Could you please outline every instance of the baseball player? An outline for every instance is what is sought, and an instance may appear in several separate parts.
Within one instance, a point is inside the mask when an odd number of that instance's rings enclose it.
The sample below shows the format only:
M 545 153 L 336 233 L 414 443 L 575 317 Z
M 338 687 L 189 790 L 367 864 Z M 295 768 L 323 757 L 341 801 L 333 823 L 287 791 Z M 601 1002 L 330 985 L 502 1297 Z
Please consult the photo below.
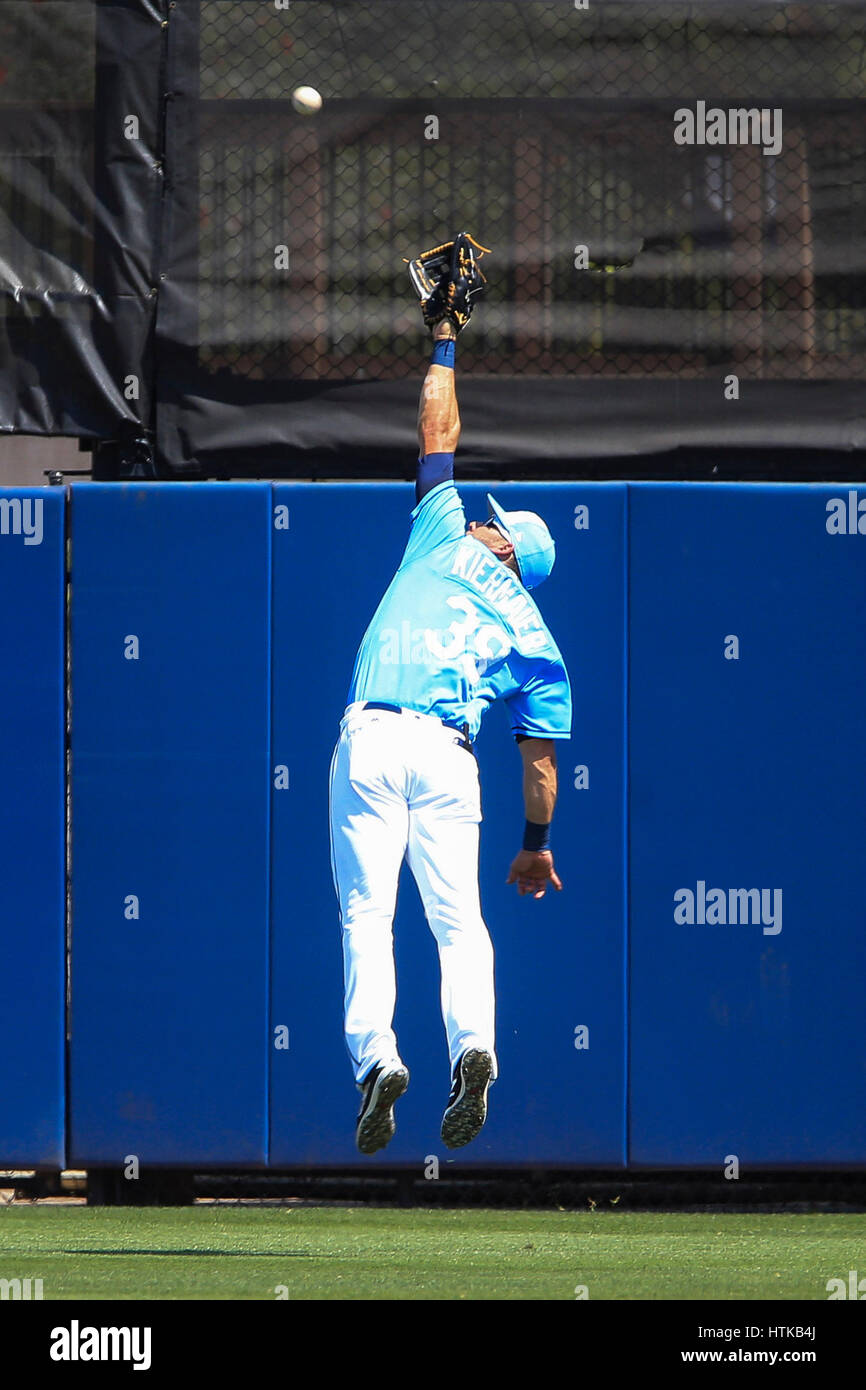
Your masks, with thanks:
M 364 1155 L 383 1149 L 395 1133 L 394 1105 L 410 1082 L 393 1029 L 396 990 L 392 934 L 399 870 L 406 857 L 440 953 L 442 1011 L 451 1065 L 451 1092 L 440 1130 L 444 1144 L 453 1150 L 475 1139 L 486 1119 L 488 1086 L 496 1079 L 493 951 L 480 906 L 478 882 L 479 780 L 473 745 L 484 711 L 496 698 L 505 700 L 522 757 L 526 825 L 523 846 L 511 865 L 507 882 L 535 900 L 561 887 L 548 839 L 557 793 L 555 742 L 570 736 L 571 695 L 564 663 L 530 593 L 548 576 L 554 562 L 554 543 L 544 522 L 532 512 L 506 512 L 489 496 L 490 516 L 468 524 L 453 479 L 453 459 L 460 431 L 454 374 L 456 340 L 485 284 L 477 261 L 487 250 L 464 233 L 409 264 L 435 346 L 421 392 L 416 503 L 404 557 L 361 642 L 330 771 L 331 864 L 341 913 L 345 995 L 345 1037 L 361 1099 L 355 1142 Z

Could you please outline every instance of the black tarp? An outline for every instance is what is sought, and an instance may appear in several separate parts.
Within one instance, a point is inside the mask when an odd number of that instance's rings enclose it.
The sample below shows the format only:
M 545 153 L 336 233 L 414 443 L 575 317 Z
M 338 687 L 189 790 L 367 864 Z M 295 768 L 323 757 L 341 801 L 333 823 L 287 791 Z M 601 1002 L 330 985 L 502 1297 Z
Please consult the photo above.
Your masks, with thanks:
M 157 245 L 162 179 L 157 153 L 159 138 L 163 6 L 144 0 L 114 0 L 108 5 L 85 0 L 5 0 L 0 6 L 0 415 L 0 428 L 25 433 L 107 437 L 123 426 L 149 422 L 152 412 L 151 389 L 153 370 L 147 354 L 156 307 L 153 265 Z

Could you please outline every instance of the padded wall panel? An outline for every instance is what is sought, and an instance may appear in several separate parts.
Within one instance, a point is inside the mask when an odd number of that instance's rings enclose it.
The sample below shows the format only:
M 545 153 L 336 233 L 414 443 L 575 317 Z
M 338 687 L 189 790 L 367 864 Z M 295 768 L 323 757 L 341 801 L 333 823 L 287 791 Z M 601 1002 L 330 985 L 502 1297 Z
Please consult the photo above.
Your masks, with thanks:
M 413 881 L 404 865 L 396 919 L 397 1033 L 413 1082 L 399 1106 L 397 1136 L 376 1161 L 423 1166 L 428 1155 L 460 1164 L 585 1162 L 618 1164 L 624 1162 L 625 1046 L 624 995 L 624 485 L 497 485 L 494 493 L 506 508 L 530 508 L 545 514 L 558 543 L 557 567 L 536 598 L 567 660 L 575 691 L 575 734 L 560 750 L 561 793 L 553 841 L 565 891 L 536 903 L 519 897 L 503 882 L 522 835 L 521 762 L 502 709 L 487 714 L 478 743 L 483 795 L 481 897 L 496 952 L 500 1078 L 491 1092 L 490 1119 L 480 1138 L 457 1156 L 444 1152 L 438 1131 L 449 1088 L 447 1052 L 439 1009 L 438 960 Z M 272 1025 L 289 1029 L 290 1046 L 272 1052 L 271 1162 L 276 1165 L 361 1162 L 353 1143 L 356 1096 L 342 1037 L 342 968 L 338 915 L 329 866 L 327 799 L 328 770 L 358 643 L 402 556 L 415 494 L 411 485 L 284 485 L 274 486 L 274 506 L 288 510 L 288 527 L 274 532 L 274 763 L 289 766 L 289 787 L 273 793 L 273 928 Z M 485 486 L 461 485 L 468 518 L 486 519 Z M 587 1027 L 589 1047 L 575 1048 L 575 1028 Z
M 631 1024 L 630 1161 L 637 1163 L 723 1166 L 730 1154 L 750 1164 L 842 1163 L 866 1160 L 866 1062 L 862 1044 L 866 941 L 863 872 L 866 825 L 866 722 L 866 536 L 865 493 L 817 486 L 644 485 L 630 487 L 630 730 Z
M 0 1022 L 2 1026 L 3 1081 L 0 1087 L 0 1168 L 64 1167 L 65 1160 L 65 797 L 65 685 L 65 491 L 59 488 L 33 489 L 4 488 L 0 492 L 0 722 L 3 732 L 0 742 L 0 904 Z
M 121 1164 L 132 1153 L 144 1164 L 259 1164 L 265 1162 L 266 1128 L 269 812 L 270 487 L 266 484 L 177 485 L 79 485 L 73 489 L 72 632 L 73 948 L 71 1007 L 71 1128 L 73 1160 L 80 1164 Z

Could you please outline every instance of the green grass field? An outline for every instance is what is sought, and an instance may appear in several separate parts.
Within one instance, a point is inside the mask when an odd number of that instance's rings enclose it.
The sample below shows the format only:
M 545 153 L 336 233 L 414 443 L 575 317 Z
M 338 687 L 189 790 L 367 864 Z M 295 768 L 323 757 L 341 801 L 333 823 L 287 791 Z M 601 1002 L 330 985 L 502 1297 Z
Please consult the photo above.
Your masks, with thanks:
M 290 1299 L 511 1300 L 574 1300 L 576 1286 L 585 1286 L 591 1300 L 751 1299 L 758 1300 L 827 1299 L 826 1281 L 856 1268 L 866 1273 L 866 1214 L 643 1213 L 603 1211 L 532 1211 L 202 1206 L 191 1208 L 89 1208 L 78 1206 L 11 1206 L 0 1210 L 0 1278 L 42 1278 L 45 1299 L 132 1299 L 273 1300 L 282 1285 Z

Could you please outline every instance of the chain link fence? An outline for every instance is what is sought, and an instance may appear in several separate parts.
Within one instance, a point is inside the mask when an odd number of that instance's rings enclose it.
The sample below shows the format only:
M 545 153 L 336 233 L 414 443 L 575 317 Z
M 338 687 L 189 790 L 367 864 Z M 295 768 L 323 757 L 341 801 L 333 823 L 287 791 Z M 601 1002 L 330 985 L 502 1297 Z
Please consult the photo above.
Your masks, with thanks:
M 460 366 L 472 378 L 473 418 L 489 440 L 477 466 L 510 457 L 495 429 L 505 394 L 523 419 L 528 390 L 546 424 L 519 441 L 521 457 L 567 460 L 591 452 L 592 441 L 572 428 L 595 378 L 608 450 L 625 455 L 669 446 L 729 444 L 728 415 L 706 413 L 728 371 L 763 384 L 751 431 L 740 411 L 739 446 L 790 448 L 790 384 L 828 382 L 823 392 L 797 395 L 812 450 L 832 435 L 836 451 L 861 447 L 861 416 L 851 395 L 866 366 L 866 5 L 833 0 L 646 4 L 622 0 L 146 0 L 0 0 L 0 429 L 110 439 L 139 428 L 154 439 L 166 469 L 192 474 L 372 467 L 385 445 L 380 402 L 389 382 L 391 419 L 401 421 L 426 341 L 403 260 L 465 228 L 492 250 L 483 263 L 490 287 L 460 342 Z M 299 84 L 317 87 L 325 103 L 316 117 L 296 113 L 290 95 Z M 333 387 L 358 430 L 314 405 Z M 390 467 L 406 453 L 392 426 Z
M 843 4 L 643 4 L 558 0 L 335 3 L 301 0 L 279 7 L 250 0 L 204 0 L 201 5 L 199 323 L 200 364 L 255 380 L 397 378 L 416 373 L 420 320 L 402 260 L 466 227 L 487 246 L 488 295 L 461 341 L 461 364 L 474 373 L 707 377 L 725 368 L 764 378 L 855 378 L 866 365 L 865 125 L 860 103 L 866 80 L 866 8 Z M 295 114 L 289 94 L 306 83 L 321 91 L 325 107 L 315 118 Z

